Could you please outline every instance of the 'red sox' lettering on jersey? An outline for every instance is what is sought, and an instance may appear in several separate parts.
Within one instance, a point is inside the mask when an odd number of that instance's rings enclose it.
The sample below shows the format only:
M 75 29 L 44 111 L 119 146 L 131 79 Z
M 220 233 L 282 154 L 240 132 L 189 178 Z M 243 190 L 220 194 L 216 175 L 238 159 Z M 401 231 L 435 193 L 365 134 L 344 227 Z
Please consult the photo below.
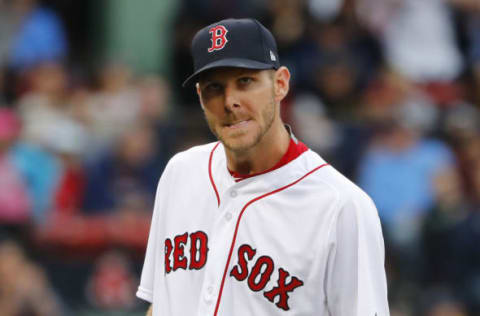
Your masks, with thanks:
M 188 270 L 199 270 L 204 267 L 207 261 L 208 247 L 208 237 L 206 233 L 202 231 L 198 231 L 190 234 L 186 233 L 175 236 L 172 241 L 169 237 L 165 239 L 165 274 L 181 269 L 186 270 L 188 266 Z M 188 243 L 189 250 L 184 249 Z M 186 251 L 188 251 L 189 256 L 187 256 Z
M 276 268 L 274 261 L 271 257 L 265 255 L 261 256 L 254 260 L 257 250 L 246 244 L 242 244 L 238 249 L 238 263 L 231 269 L 230 276 L 234 278 L 238 281 L 245 281 L 251 291 L 256 292 L 264 291 L 263 296 L 273 304 L 278 296 L 278 301 L 274 304 L 279 308 L 285 310 L 289 310 L 288 300 L 290 292 L 303 285 L 303 281 L 292 275 L 290 282 L 286 281 L 290 274 L 282 268 L 278 268 L 278 278 L 274 284 L 271 276 Z M 165 238 L 165 273 L 168 274 L 179 269 L 187 270 L 199 270 L 203 268 L 207 262 L 208 246 L 208 237 L 206 233 L 202 231 L 198 231 L 193 233 L 185 233 L 177 235 L 173 239 Z M 253 267 L 249 271 L 248 264 L 249 261 L 254 262 Z M 265 288 L 269 285 L 269 289 Z
M 245 244 L 238 248 L 238 264 L 234 266 L 229 275 L 240 281 L 244 281 L 248 278 L 247 284 L 251 290 L 257 292 L 265 289 L 270 280 L 275 267 L 273 259 L 268 256 L 262 256 L 257 259 L 251 271 L 248 270 L 247 260 L 251 261 L 254 257 L 257 251 L 249 245 Z M 264 297 L 273 303 L 277 295 L 279 298 L 276 306 L 284 310 L 290 310 L 288 303 L 289 296 L 288 293 L 303 285 L 303 281 L 294 276 L 291 277 L 291 281 L 287 283 L 286 278 L 290 275 L 285 269 L 278 268 L 279 276 L 275 286 L 268 291 L 264 291 Z
M 242 244 L 238 249 L 238 263 L 231 269 L 230 276 L 239 281 L 245 281 L 251 291 L 255 292 L 264 291 L 263 296 L 274 304 L 276 296 L 279 300 L 275 304 L 278 308 L 285 310 L 290 310 L 288 303 L 289 293 L 294 291 L 298 287 L 302 286 L 304 283 L 295 276 L 291 276 L 290 282 L 285 281 L 291 274 L 282 268 L 278 268 L 278 278 L 274 284 L 271 278 L 276 267 L 272 258 L 268 256 L 264 255 L 255 260 L 255 256 L 257 251 L 247 244 Z M 208 246 L 208 237 L 206 233 L 202 231 L 198 231 L 193 233 L 186 233 L 175 236 L 173 240 L 169 238 L 165 239 L 165 272 L 166 274 L 179 269 L 188 270 L 199 270 L 203 268 L 207 262 Z M 254 261 L 253 268 L 249 270 L 248 261 Z M 267 285 L 271 287 L 267 290 Z

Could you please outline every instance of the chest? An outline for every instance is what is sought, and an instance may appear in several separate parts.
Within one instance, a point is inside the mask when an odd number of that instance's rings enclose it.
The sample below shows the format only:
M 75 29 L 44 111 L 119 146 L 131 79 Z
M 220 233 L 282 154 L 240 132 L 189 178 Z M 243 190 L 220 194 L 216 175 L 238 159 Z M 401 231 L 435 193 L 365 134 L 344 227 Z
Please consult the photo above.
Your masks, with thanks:
M 242 297 L 267 308 L 289 310 L 298 304 L 296 296 L 318 295 L 322 289 L 323 277 L 329 251 L 328 236 L 333 219 L 335 200 L 329 192 L 310 188 L 306 182 L 286 189 L 281 186 L 270 190 L 259 190 L 247 185 L 232 186 L 218 193 L 218 198 L 210 191 L 186 186 L 188 193 L 182 198 L 167 198 L 162 204 L 171 211 L 163 212 L 160 221 L 163 228 L 160 238 L 164 247 L 164 267 L 165 279 L 172 292 L 176 292 L 179 284 L 188 284 L 191 290 L 202 295 L 197 306 L 206 313 L 214 314 L 214 307 L 228 310 L 233 307 L 238 298 Z

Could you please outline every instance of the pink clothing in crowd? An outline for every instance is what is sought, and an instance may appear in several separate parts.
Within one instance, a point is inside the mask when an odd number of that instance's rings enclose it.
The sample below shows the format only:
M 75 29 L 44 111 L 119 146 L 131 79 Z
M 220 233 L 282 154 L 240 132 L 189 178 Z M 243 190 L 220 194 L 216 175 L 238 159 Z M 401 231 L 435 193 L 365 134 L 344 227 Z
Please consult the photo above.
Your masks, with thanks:
M 15 224 L 24 222 L 29 218 L 30 212 L 30 203 L 26 187 L 23 182 L 20 174 L 12 164 L 8 161 L 7 157 L 4 156 L 0 158 L 0 223 Z

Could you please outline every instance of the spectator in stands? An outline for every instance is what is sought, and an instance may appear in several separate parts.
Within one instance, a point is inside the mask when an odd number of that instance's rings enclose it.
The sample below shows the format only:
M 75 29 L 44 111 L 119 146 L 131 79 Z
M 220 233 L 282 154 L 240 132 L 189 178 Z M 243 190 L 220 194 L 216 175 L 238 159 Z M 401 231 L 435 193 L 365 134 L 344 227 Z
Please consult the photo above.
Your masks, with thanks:
M 335 54 L 325 54 L 321 57 L 322 61 L 317 65 L 316 70 L 312 75 L 313 82 L 315 92 L 322 97 L 324 101 L 328 106 L 330 115 L 340 121 L 345 121 L 352 117 L 358 109 L 358 83 L 359 77 L 353 59 L 348 55 Z
M 463 4 L 463 11 L 467 25 L 467 37 L 470 43 L 468 51 L 468 59 L 469 65 L 473 74 L 474 79 L 473 92 L 476 103 L 480 103 L 480 2 L 475 0 L 455 0 L 458 2 Z
M 96 260 L 94 269 L 87 285 L 87 295 L 91 304 L 102 310 L 124 311 L 130 309 L 135 306 L 138 302 L 135 297 L 135 293 L 138 280 L 132 270 L 132 263 L 126 255 L 118 251 L 110 250 Z
M 451 143 L 456 152 L 460 172 L 464 191 L 469 199 L 473 193 L 473 173 L 470 171 L 475 168 L 476 162 L 480 157 L 480 110 L 473 105 L 466 103 L 462 103 L 455 106 L 445 112 L 445 118 L 442 128 L 447 140 Z
M 304 13 L 306 8 L 305 1 L 272 0 L 268 2 L 267 8 L 269 14 L 265 24 L 272 32 L 276 39 L 281 60 L 284 65 L 288 66 L 292 74 L 291 88 L 293 89 L 297 86 L 302 86 L 309 81 L 308 74 L 311 70 L 307 67 L 312 67 L 315 56 L 313 41 L 307 37 L 307 31 L 308 19 L 305 18 Z M 310 63 L 306 62 L 310 59 Z
M 390 232 L 400 228 L 403 220 L 410 221 L 420 216 L 430 209 L 434 200 L 432 182 L 436 172 L 454 163 L 453 153 L 443 142 L 425 137 L 437 121 L 438 111 L 427 96 L 422 93 L 406 80 L 399 77 L 390 75 L 383 78 L 381 85 L 375 85 L 375 98 L 366 100 L 375 102 L 367 104 L 363 111 L 365 118 L 369 120 L 370 124 L 378 129 L 376 136 L 370 141 L 370 145 L 360 162 L 358 176 L 360 184 L 372 197 L 375 201 L 384 224 Z M 401 233 L 397 237 L 407 237 L 413 235 Z
M 464 303 L 450 290 L 446 288 L 437 288 L 424 292 L 423 295 L 420 309 L 421 311 L 419 315 L 432 316 L 467 316 L 467 309 Z
M 109 63 L 101 70 L 100 77 L 100 89 L 94 93 L 88 102 L 85 119 L 88 123 L 92 138 L 90 145 L 90 151 L 93 156 L 101 154 L 112 149 L 115 144 L 122 135 L 126 127 L 134 124 L 139 119 L 140 113 L 140 105 L 138 92 L 133 83 L 131 71 L 127 66 L 119 63 Z
M 10 155 L 10 149 L 13 145 L 17 137 L 20 130 L 20 122 L 13 112 L 4 108 L 0 108 L 0 199 L 0 225 L 10 224 L 25 225 L 28 221 L 30 217 L 31 201 L 25 180 L 21 172 L 18 168 L 12 161 Z
M 67 87 L 68 76 L 65 69 L 61 64 L 55 63 L 42 63 L 31 69 L 28 74 L 28 82 L 29 90 L 19 99 L 18 106 L 23 124 L 22 139 L 27 142 L 33 144 L 46 148 L 49 142 L 49 138 L 51 134 L 59 131 L 54 131 L 57 122 L 69 120 L 70 116 L 67 100 Z
M 327 115 L 324 103 L 316 96 L 312 94 L 300 93 L 293 98 L 291 109 L 291 121 L 292 125 L 296 126 L 295 135 L 310 148 L 322 154 L 323 157 L 331 157 L 332 158 L 341 140 L 338 126 L 335 121 L 330 119 Z
M 80 213 L 85 193 L 86 178 L 83 160 L 85 156 L 85 150 L 87 147 L 87 133 L 83 127 L 72 120 L 65 120 L 63 121 L 57 121 L 49 137 L 49 141 L 47 145 L 50 151 L 55 154 L 62 167 L 58 184 L 55 190 L 51 216 L 70 216 Z
M 139 123 L 138 125 L 126 129 L 126 133 L 121 138 L 114 151 L 106 154 L 96 161 L 87 166 L 87 182 L 84 205 L 85 211 L 90 214 L 111 214 L 122 210 L 145 211 L 151 211 L 153 204 L 153 198 L 158 178 L 161 173 L 161 163 L 157 159 L 154 129 L 148 124 Z
M 461 294 L 463 299 L 466 303 L 472 315 L 478 315 L 480 311 L 480 253 L 479 249 L 480 231 L 480 159 L 478 159 L 471 170 L 473 175 L 472 188 L 472 207 L 470 212 L 467 217 L 458 227 L 455 240 L 458 254 L 455 260 L 459 262 L 458 277 L 456 281 L 457 289 Z
M 425 258 L 425 267 L 422 275 L 426 283 L 427 287 L 449 287 L 458 291 L 458 279 L 462 269 L 458 254 L 462 246 L 456 237 L 459 225 L 468 217 L 472 206 L 469 202 L 464 192 L 459 172 L 455 169 L 445 169 L 437 174 L 434 179 L 435 199 L 435 204 L 426 216 L 423 226 L 422 242 L 423 246 L 422 252 Z
M 172 105 L 172 93 L 170 85 L 165 78 L 159 76 L 149 75 L 139 79 L 136 87 L 139 94 L 139 99 L 140 111 L 139 120 L 146 122 L 154 127 L 155 133 L 155 146 L 157 149 L 157 157 L 159 166 L 163 167 L 171 156 L 174 154 L 173 149 L 178 140 L 178 127 L 172 117 L 179 114 L 175 112 L 176 109 Z
M 172 111 L 170 104 L 171 100 L 171 89 L 166 79 L 159 76 L 149 75 L 150 76 L 145 76 L 139 79 L 136 86 L 139 96 L 139 113 L 140 119 L 149 121 L 151 124 L 165 123 L 170 116 Z
M 340 13 L 344 4 L 344 0 L 334 0 L 330 1 L 316 0 L 309 0 L 307 1 L 309 13 L 313 16 L 320 21 L 329 22 L 335 19 Z
M 454 80 L 461 72 L 463 68 L 463 60 L 457 45 L 455 32 L 449 4 L 455 0 L 363 0 L 356 1 L 358 15 L 361 21 L 377 35 L 382 43 L 388 65 L 392 67 L 403 75 L 416 82 L 448 82 Z
M 473 175 L 473 199 L 469 199 L 462 190 L 460 178 L 456 170 L 446 170 L 437 176 L 435 183 L 437 202 L 426 218 L 423 231 L 423 244 L 425 256 L 425 268 L 422 274 L 425 278 L 427 288 L 448 288 L 456 293 L 457 299 L 461 299 L 471 311 L 472 315 L 476 315 L 480 310 L 480 295 L 478 291 L 480 284 L 480 253 L 478 249 L 480 217 L 479 207 L 480 203 L 480 171 L 478 171 L 479 161 L 471 171 Z
M 420 277 L 419 262 L 422 256 L 419 248 L 420 240 L 420 230 L 424 216 L 434 203 L 433 178 L 441 171 L 452 166 L 455 162 L 453 154 L 449 147 L 442 141 L 425 137 L 426 133 L 432 128 L 436 120 L 436 107 L 422 94 L 411 85 L 397 82 L 391 96 L 393 103 L 383 105 L 388 108 L 373 109 L 375 120 L 384 119 L 376 126 L 381 127 L 373 137 L 365 153 L 361 158 L 358 168 L 358 183 L 375 200 L 384 229 L 384 233 L 391 271 L 389 279 L 392 287 L 397 288 L 400 296 L 407 294 L 414 298 L 412 287 L 418 289 L 418 278 Z M 390 292 L 396 293 L 396 289 Z
M 10 47 L 8 61 L 9 66 L 18 71 L 26 70 L 39 63 L 48 62 L 57 62 L 65 59 L 68 52 L 68 45 L 63 24 L 54 11 L 48 9 L 38 5 L 36 0 L 14 0 L 10 5 L 9 10 L 10 20 L 13 20 L 15 32 L 10 40 Z
M 20 121 L 12 110 L 0 109 L 0 129 L 3 135 L 1 144 L 3 155 L 3 168 L 1 180 L 2 184 L 1 194 L 6 198 L 4 206 L 13 207 L 21 218 L 32 218 L 38 224 L 45 220 L 46 215 L 52 206 L 54 193 L 60 173 L 60 166 L 56 158 L 51 154 L 43 149 L 30 144 L 19 141 L 18 136 L 21 132 L 21 126 Z
M 309 0 L 309 11 L 313 17 L 311 21 L 307 37 L 309 41 L 304 41 L 303 45 L 299 45 L 304 52 L 292 54 L 298 70 L 297 79 L 300 88 L 308 88 L 320 96 L 326 105 L 330 116 L 338 120 L 349 120 L 358 109 L 358 95 L 375 74 L 381 63 L 382 59 L 379 44 L 373 36 L 363 27 L 352 19 L 348 10 L 348 6 L 343 0 L 337 1 L 323 1 Z M 334 7 L 334 15 L 330 18 L 320 16 L 315 7 L 321 3 Z
M 0 280 L 0 310 L 4 316 L 32 315 L 41 316 L 54 316 L 61 315 L 60 303 L 49 283 L 44 271 L 36 264 L 28 259 L 23 252 L 19 245 L 12 241 L 4 240 L 0 242 Z

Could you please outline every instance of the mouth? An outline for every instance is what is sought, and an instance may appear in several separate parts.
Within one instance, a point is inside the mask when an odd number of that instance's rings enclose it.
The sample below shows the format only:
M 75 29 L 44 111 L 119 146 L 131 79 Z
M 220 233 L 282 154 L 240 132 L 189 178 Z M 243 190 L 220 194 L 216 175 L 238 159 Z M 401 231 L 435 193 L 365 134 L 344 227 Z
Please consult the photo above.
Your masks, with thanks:
M 231 123 L 224 124 L 224 127 L 231 129 L 236 129 L 244 127 L 251 121 L 249 120 L 241 120 L 243 121 L 239 121 Z

